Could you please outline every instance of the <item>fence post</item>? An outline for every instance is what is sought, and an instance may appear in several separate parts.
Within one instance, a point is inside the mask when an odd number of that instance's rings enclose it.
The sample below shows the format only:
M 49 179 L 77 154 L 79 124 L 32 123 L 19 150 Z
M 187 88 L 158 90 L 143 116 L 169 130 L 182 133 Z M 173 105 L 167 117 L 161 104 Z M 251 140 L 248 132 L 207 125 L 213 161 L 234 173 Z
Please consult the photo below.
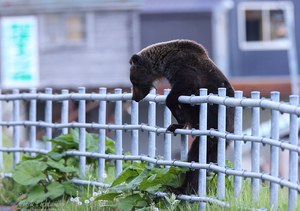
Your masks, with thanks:
M 270 165 L 270 172 L 272 176 L 277 177 L 278 177 L 279 167 L 279 148 L 271 145 L 270 160 L 271 160 Z M 279 140 L 279 111 L 277 110 L 271 110 L 271 138 L 275 140 Z M 277 210 L 278 206 L 278 184 L 270 182 L 270 206 L 273 210 Z M 280 93 L 275 91 L 271 93 L 271 100 L 275 102 L 279 102 L 280 98 Z
M 36 108 L 37 103 L 36 99 L 32 99 L 30 100 L 29 113 L 29 121 L 32 122 L 36 122 Z M 36 126 L 30 126 L 29 129 L 29 145 L 31 149 L 35 149 L 36 147 Z M 31 94 L 36 94 L 36 90 L 35 88 L 31 88 L 30 91 Z M 35 156 L 35 153 L 30 153 L 31 156 Z
M 78 122 L 81 123 L 86 123 L 86 101 L 84 100 L 79 100 L 78 113 Z M 84 128 L 79 128 L 79 151 L 81 152 L 85 152 L 86 150 L 86 129 Z M 84 156 L 80 156 L 79 165 L 79 175 L 82 177 L 86 176 L 85 175 L 86 157 Z M 78 93 L 81 94 L 85 94 L 85 89 L 84 87 L 80 87 L 78 90 Z
M 103 125 L 106 124 L 106 106 L 107 102 L 104 100 L 100 101 L 99 100 L 98 115 L 98 123 Z M 106 137 L 106 130 L 104 129 L 99 129 L 98 149 L 98 153 L 102 154 L 106 154 L 105 153 L 106 142 L 105 144 Z M 98 161 L 98 180 L 99 182 L 103 182 L 104 181 L 105 169 L 105 159 L 101 158 L 99 158 Z M 99 94 L 104 95 L 106 95 L 107 91 L 107 89 L 105 88 L 100 88 L 99 90 Z
M 139 130 L 132 130 L 131 133 L 131 152 L 134 156 L 138 155 L 139 151 Z M 139 105 L 136 101 L 132 100 L 131 103 L 131 124 L 134 125 L 138 125 L 139 123 Z
M 239 135 L 243 134 L 242 133 L 243 127 L 243 107 L 241 106 L 237 106 L 236 108 L 235 106 L 234 123 L 234 134 Z M 241 170 L 242 168 L 242 144 L 243 144 L 242 140 L 234 140 L 234 168 L 237 170 Z M 242 184 L 242 177 L 238 176 L 234 176 L 234 195 L 236 198 L 238 197 L 241 190 Z M 241 91 L 235 91 L 235 98 L 240 99 L 244 98 L 243 97 L 243 92 Z
M 62 124 L 66 124 L 68 123 L 68 119 L 69 111 L 68 113 L 69 107 L 69 100 L 67 99 L 68 100 L 64 100 L 62 101 L 61 116 L 61 122 Z M 62 134 L 67 134 L 68 132 L 68 128 L 62 128 Z M 69 92 L 68 90 L 64 89 L 61 92 L 62 95 L 68 94 Z
M 4 168 L 3 157 L 3 153 L 4 152 L 0 151 L 0 170 L 3 170 Z M 4 147 L 3 146 L 3 136 L 2 131 L 2 127 L 0 124 L 0 148 Z M 0 122 L 2 122 L 2 101 L 0 101 Z M 0 95 L 2 95 L 2 91 L 0 88 Z
M 186 161 L 188 158 L 188 149 L 189 145 L 188 147 L 189 136 L 187 135 L 182 134 L 180 135 L 181 139 L 180 154 L 180 158 L 182 161 Z
M 218 166 L 223 167 L 225 167 L 225 163 L 226 139 L 224 138 L 219 137 L 218 140 L 218 157 L 217 155 Z M 226 106 L 221 104 L 218 107 L 218 131 L 221 132 L 225 132 L 226 130 Z M 225 198 L 225 174 L 221 172 L 218 172 L 218 177 L 217 182 L 218 180 L 217 187 L 217 196 L 220 200 Z M 218 90 L 218 94 L 220 97 L 224 97 L 225 100 L 226 96 L 226 88 L 219 88 Z
M 164 136 L 164 159 L 167 160 L 171 160 L 171 134 L 169 133 L 165 133 Z M 164 109 L 164 127 L 167 128 L 171 123 L 171 112 L 167 106 L 165 104 Z M 164 91 L 164 95 L 167 96 L 169 94 L 170 90 L 171 89 L 165 89 Z
M 50 100 L 46 100 L 45 105 L 45 122 L 50 123 L 52 123 L 52 101 Z M 52 128 L 50 127 L 46 127 L 45 135 L 48 140 L 52 139 Z M 50 151 L 52 148 L 52 143 L 49 141 L 47 141 L 46 144 L 46 150 Z M 52 95 L 52 88 L 46 88 L 45 91 L 46 94 Z
M 20 144 L 20 135 L 19 126 L 13 126 L 13 144 L 14 148 L 19 148 Z M 19 121 L 20 113 L 20 105 L 19 100 L 14 100 L 13 103 L 13 120 L 14 122 L 18 122 Z M 20 161 L 20 153 L 18 152 L 14 152 L 13 155 L 14 168 L 16 168 L 16 164 Z M 19 90 L 17 89 L 13 89 L 13 93 L 14 95 L 18 95 L 19 94 Z
M 149 132 L 148 135 L 148 155 L 150 158 L 154 158 L 155 157 L 156 147 L 156 136 L 155 132 Z M 156 102 L 153 102 L 149 101 L 148 114 L 148 122 L 149 126 L 151 126 L 155 127 L 156 121 Z M 155 89 L 151 89 L 150 94 L 156 95 L 156 91 Z
M 206 164 L 207 162 L 207 136 L 202 134 L 199 138 L 199 163 L 202 164 Z M 198 193 L 199 197 L 206 197 L 206 173 L 207 175 L 206 169 L 201 169 L 199 170 L 198 187 Z M 208 130 L 207 129 L 207 103 L 202 103 L 200 104 L 199 121 L 199 130 L 204 131 Z M 199 210 L 205 210 L 206 208 L 206 203 L 204 202 L 200 202 L 199 205 Z M 200 96 L 207 96 L 207 89 L 200 89 Z
M 260 170 L 260 144 L 258 143 L 252 142 L 251 145 L 251 171 L 254 172 L 258 173 Z M 251 126 L 252 132 L 251 130 L 251 135 L 254 136 L 259 136 L 260 134 L 260 129 L 259 131 L 260 123 L 260 107 L 253 107 L 251 110 L 252 119 Z M 252 183 L 252 198 L 253 202 L 257 201 L 259 197 L 260 181 L 261 180 L 254 178 L 251 179 Z M 254 99 L 260 99 L 260 93 L 257 91 L 252 91 L 251 94 L 251 98 Z
M 116 133 L 115 142 L 115 151 L 116 155 L 122 155 L 122 130 L 116 130 L 115 133 Z M 122 100 L 118 100 L 117 102 L 116 100 L 115 111 L 115 124 L 117 125 L 121 125 L 122 123 Z M 122 171 L 122 160 L 116 160 L 116 178 Z M 115 88 L 115 94 L 122 94 L 122 89 L 117 88 L 116 90 Z
M 289 181 L 295 183 L 293 184 L 297 184 L 298 176 L 298 156 L 297 152 L 294 151 L 290 151 L 289 162 Z M 289 138 L 290 144 L 297 146 L 298 146 L 298 135 L 299 131 L 298 122 L 298 118 L 297 114 L 290 113 L 290 129 Z M 289 189 L 289 197 L 288 210 L 290 211 L 295 210 L 296 204 L 297 206 L 297 190 L 291 189 Z M 299 97 L 296 95 L 291 95 L 290 98 L 290 104 L 296 106 L 300 105 L 299 104 Z

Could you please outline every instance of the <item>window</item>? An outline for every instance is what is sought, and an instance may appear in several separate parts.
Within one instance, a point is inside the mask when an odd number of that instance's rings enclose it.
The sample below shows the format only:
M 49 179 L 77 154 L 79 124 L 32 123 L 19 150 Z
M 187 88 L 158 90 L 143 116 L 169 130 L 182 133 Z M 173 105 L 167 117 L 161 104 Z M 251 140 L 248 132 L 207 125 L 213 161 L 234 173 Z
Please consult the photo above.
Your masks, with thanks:
M 85 33 L 85 16 L 81 14 L 48 14 L 43 16 L 43 27 L 42 25 L 43 31 L 43 46 L 47 48 L 63 46 L 79 46 L 85 43 L 86 34 Z
M 79 43 L 83 42 L 84 38 L 84 18 L 81 16 L 77 15 L 74 15 L 66 17 L 66 39 L 68 42 L 75 43 Z
M 287 29 L 286 20 L 286 13 L 291 12 L 289 2 L 244 2 L 239 4 L 238 9 L 238 23 L 239 45 L 242 50 L 258 50 L 287 49 L 288 45 Z

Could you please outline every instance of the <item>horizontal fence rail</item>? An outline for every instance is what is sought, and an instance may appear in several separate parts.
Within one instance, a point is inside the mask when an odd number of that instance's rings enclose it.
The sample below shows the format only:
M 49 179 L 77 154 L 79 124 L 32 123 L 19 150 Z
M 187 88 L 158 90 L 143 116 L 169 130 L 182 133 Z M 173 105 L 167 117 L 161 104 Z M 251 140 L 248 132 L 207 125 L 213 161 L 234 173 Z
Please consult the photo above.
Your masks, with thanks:
M 279 102 L 279 92 L 272 92 L 270 99 L 260 97 L 259 92 L 252 92 L 251 98 L 244 98 L 242 91 L 235 91 L 235 97 L 226 97 L 226 89 L 220 88 L 218 94 L 208 94 L 206 89 L 200 89 L 200 96 L 179 96 L 179 102 L 194 105 L 200 105 L 199 128 L 185 129 L 176 129 L 175 134 L 180 134 L 181 140 L 180 160 L 172 159 L 172 134 L 166 129 L 172 122 L 171 112 L 165 105 L 165 100 L 170 90 L 165 90 L 163 95 L 156 94 L 154 89 L 144 100 L 148 110 L 146 122 L 140 122 L 139 115 L 140 103 L 131 101 L 132 93 L 122 93 L 122 89 L 115 89 L 115 93 L 107 93 L 106 88 L 100 88 L 98 93 L 86 93 L 85 88 L 81 87 L 77 93 L 71 93 L 67 90 L 63 90 L 59 93 L 53 93 L 52 88 L 47 88 L 44 93 L 38 92 L 34 89 L 21 93 L 16 88 L 10 93 L 0 93 L 0 163 L 1 177 L 12 175 L 1 171 L 4 167 L 4 158 L 3 153 L 13 153 L 14 168 L 20 160 L 20 153 L 29 153 L 32 157 L 36 154 L 47 154 L 53 146 L 48 141 L 43 148 L 37 148 L 37 129 L 44 129 L 46 138 L 51 139 L 55 130 L 60 130 L 62 134 L 67 134 L 70 128 L 79 128 L 79 150 L 65 151 L 65 155 L 74 156 L 79 156 L 79 162 L 80 176 L 84 177 L 85 173 L 86 157 L 98 158 L 98 176 L 97 181 L 89 181 L 75 178 L 71 181 L 77 184 L 82 184 L 107 187 L 111 185 L 103 183 L 105 171 L 105 160 L 115 160 L 117 177 L 122 171 L 122 160 L 139 161 L 144 161 L 152 165 L 157 165 L 186 167 L 192 169 L 199 169 L 199 187 L 195 187 L 198 191 L 198 196 L 178 195 L 177 199 L 199 202 L 199 210 L 206 210 L 206 203 L 212 203 L 226 207 L 230 207 L 229 203 L 225 201 L 225 175 L 234 175 L 234 196 L 238 197 L 242 188 L 242 178 L 251 178 L 252 199 L 255 203 L 259 196 L 260 182 L 265 181 L 270 182 L 270 207 L 276 210 L 278 205 L 278 186 L 289 188 L 289 210 L 294 210 L 297 203 L 297 195 L 300 190 L 298 175 L 298 162 L 300 150 L 298 143 L 300 109 L 298 97 L 294 95 L 290 96 L 290 102 Z M 206 163 L 206 147 L 207 137 L 218 137 L 218 163 Z M 188 150 L 188 136 L 200 136 L 199 147 L 199 162 L 186 162 Z M 260 115 L 262 109 L 270 111 L 271 119 L 271 130 L 269 136 L 260 136 Z M 86 129 L 92 129 L 98 131 L 98 152 L 86 152 Z M 289 178 L 279 177 L 279 156 L 280 150 L 287 150 L 289 154 Z M 270 173 L 265 173 L 260 171 L 260 146 L 270 146 Z M 217 196 L 207 196 L 206 189 L 206 176 L 208 171 L 217 172 Z M 206 128 L 207 120 L 210 115 L 207 111 L 207 104 L 215 104 L 219 105 L 218 114 L 218 128 Z M 280 113 L 288 114 L 290 119 L 289 132 L 289 138 L 285 139 L 279 136 Z M 234 145 L 234 168 L 230 168 L 225 165 L 225 142 L 230 140 Z M 244 170 L 242 164 L 242 150 L 245 143 L 251 143 L 251 170 Z M 98 117 L 97 122 L 86 122 L 87 102 L 97 102 Z M 105 139 L 108 131 L 114 131 L 115 148 L 116 154 L 105 154 Z M 230 133 L 226 131 L 226 107 L 234 107 L 234 132 Z M 251 116 L 249 120 L 251 127 L 250 134 L 243 134 L 243 109 L 250 109 Z M 4 147 L 2 128 L 12 127 L 12 147 Z M 141 132 L 148 132 L 148 140 L 143 140 L 147 145 L 148 151 L 146 156 L 139 152 L 139 145 L 143 144 L 139 139 Z M 78 121 L 69 121 L 70 109 L 70 102 L 76 102 L 78 106 Z M 124 140 L 123 132 L 130 132 L 130 155 L 125 155 L 123 151 Z M 25 127 L 28 131 L 28 146 L 21 147 L 20 127 Z M 131 115 L 130 121 L 125 123 L 123 119 L 123 107 L 125 102 L 130 103 Z M 60 104 L 60 122 L 53 122 L 53 103 Z M 106 123 L 108 112 L 107 103 L 114 103 L 114 110 L 113 123 Z M 158 134 L 163 134 L 163 155 L 158 155 L 156 149 L 158 144 L 156 138 Z M 157 104 L 163 105 L 163 122 L 158 124 L 157 119 Z M 12 114 L 11 118 L 3 119 L 3 110 L 4 104 L 11 107 Z M 28 108 L 26 118 L 20 112 L 20 102 L 27 102 Z M 36 112 L 40 109 L 44 110 L 43 120 L 38 120 Z M 163 197 L 166 193 L 157 192 L 157 196 Z M 39 109 L 38 104 L 42 102 L 44 107 Z
M 244 98 L 240 99 L 229 97 L 223 97 L 210 94 L 206 96 L 179 96 L 179 102 L 194 105 L 204 103 L 209 103 L 228 106 L 231 107 L 236 107 L 238 106 L 251 108 L 252 107 L 259 107 L 263 109 L 277 110 L 282 113 L 286 113 L 295 114 L 300 117 L 300 107 L 280 102 L 275 102 L 264 98 L 260 99 L 256 99 Z M 109 101 L 113 102 L 118 101 L 127 101 L 131 100 L 132 95 L 131 93 L 115 94 L 110 93 L 108 94 L 102 94 L 92 93 L 82 94 L 78 93 L 60 94 L 54 94 L 38 93 L 34 94 L 28 93 L 23 93 L 19 94 L 10 94 L 0 95 L 0 101 L 25 100 L 39 100 L 44 101 L 48 100 L 53 101 L 74 100 L 105 101 Z M 164 103 L 166 99 L 165 95 L 148 94 L 143 101 L 150 101 L 158 103 Z

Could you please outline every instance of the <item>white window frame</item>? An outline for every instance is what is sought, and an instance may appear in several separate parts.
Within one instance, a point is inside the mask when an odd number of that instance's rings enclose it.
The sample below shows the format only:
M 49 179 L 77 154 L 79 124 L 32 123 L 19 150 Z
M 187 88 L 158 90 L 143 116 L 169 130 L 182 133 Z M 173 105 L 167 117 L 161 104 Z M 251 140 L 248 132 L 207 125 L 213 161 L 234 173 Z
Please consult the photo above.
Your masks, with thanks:
M 266 2 L 258 1 L 254 2 L 240 2 L 237 8 L 238 36 L 238 40 L 240 49 L 245 51 L 258 50 L 287 50 L 289 46 L 288 34 L 285 39 L 277 40 L 263 41 L 265 40 L 259 41 L 246 41 L 246 27 L 245 22 L 246 24 L 245 10 L 262 10 L 263 14 L 263 19 L 268 19 L 263 11 L 278 10 L 284 10 L 285 23 L 287 27 L 287 12 L 293 12 L 293 6 L 292 2 L 286 1 L 285 2 L 281 1 L 264 1 Z

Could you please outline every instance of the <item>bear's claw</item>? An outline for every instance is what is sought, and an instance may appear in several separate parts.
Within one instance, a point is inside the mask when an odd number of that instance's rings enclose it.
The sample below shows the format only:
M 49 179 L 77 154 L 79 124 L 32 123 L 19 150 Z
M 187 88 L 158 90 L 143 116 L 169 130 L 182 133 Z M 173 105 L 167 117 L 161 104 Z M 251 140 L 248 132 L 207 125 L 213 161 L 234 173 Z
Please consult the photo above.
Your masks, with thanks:
M 184 125 L 180 124 L 173 124 L 169 125 L 169 127 L 167 129 L 167 131 L 169 131 L 175 134 L 175 130 L 177 129 L 181 129 L 184 128 Z

